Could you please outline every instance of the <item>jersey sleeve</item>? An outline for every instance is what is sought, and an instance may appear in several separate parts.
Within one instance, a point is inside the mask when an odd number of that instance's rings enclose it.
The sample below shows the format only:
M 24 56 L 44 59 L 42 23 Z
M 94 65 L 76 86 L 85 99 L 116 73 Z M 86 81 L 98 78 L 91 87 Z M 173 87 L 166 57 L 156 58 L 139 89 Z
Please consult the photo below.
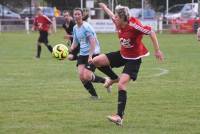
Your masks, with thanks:
M 44 15 L 44 17 L 48 24 L 52 24 L 52 22 L 48 17 Z
M 132 27 L 140 33 L 142 34 L 149 35 L 151 34 L 152 30 L 153 29 L 149 26 L 146 26 L 142 25 L 140 21 L 138 20 L 133 20 L 135 21 L 130 20 L 130 26 Z
M 94 37 L 94 30 L 89 24 L 84 26 L 86 31 L 85 32 L 87 38 Z

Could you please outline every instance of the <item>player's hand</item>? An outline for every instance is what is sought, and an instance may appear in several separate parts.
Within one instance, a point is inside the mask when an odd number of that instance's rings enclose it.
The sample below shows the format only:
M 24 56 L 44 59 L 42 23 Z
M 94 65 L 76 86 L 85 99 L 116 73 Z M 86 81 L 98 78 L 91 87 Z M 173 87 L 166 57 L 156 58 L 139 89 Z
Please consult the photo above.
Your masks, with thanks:
M 33 31 L 35 31 L 35 28 L 33 27 L 30 29 Z
M 164 56 L 162 52 L 160 50 L 156 50 L 154 54 L 156 58 L 157 59 L 162 62 L 164 60 Z
M 48 34 L 52 34 L 52 30 L 50 28 L 48 31 Z
M 68 60 L 72 61 L 74 57 L 72 54 L 69 54 L 68 56 Z
M 93 63 L 93 59 L 92 56 L 89 56 L 88 59 L 88 63 L 91 64 Z
M 107 7 L 104 3 L 99 3 L 99 7 L 103 9 Z
M 64 38 L 65 39 L 69 40 L 71 36 L 69 35 L 65 35 Z

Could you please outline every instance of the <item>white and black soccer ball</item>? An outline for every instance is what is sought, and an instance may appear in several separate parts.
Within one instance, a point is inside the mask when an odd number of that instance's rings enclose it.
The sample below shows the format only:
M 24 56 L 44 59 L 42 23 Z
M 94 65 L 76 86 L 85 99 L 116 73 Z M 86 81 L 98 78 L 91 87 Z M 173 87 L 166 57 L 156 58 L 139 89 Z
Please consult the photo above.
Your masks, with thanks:
M 58 44 L 53 47 L 53 52 L 52 53 L 53 57 L 55 57 L 57 59 L 62 60 L 66 58 L 68 56 L 69 52 L 68 48 L 63 44 Z

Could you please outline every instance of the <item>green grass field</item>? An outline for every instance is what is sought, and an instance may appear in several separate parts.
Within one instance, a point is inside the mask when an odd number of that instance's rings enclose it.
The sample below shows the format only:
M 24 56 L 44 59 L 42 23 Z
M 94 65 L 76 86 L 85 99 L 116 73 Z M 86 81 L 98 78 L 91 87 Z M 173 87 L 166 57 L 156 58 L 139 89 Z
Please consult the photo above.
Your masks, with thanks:
M 98 93 L 101 97 L 101 100 L 94 101 L 89 99 L 89 96 L 82 86 L 78 78 L 76 67 L 76 62 L 60 61 L 53 59 L 51 55 L 43 45 L 41 60 L 34 59 L 35 51 L 35 42 L 37 38 L 37 33 L 31 33 L 29 36 L 24 33 L 0 33 L 0 127 L 0 133 L 3 134 L 199 134 L 200 132 L 200 43 L 196 41 L 195 35 L 181 35 L 160 34 L 158 37 L 161 47 L 165 55 L 165 61 L 161 64 L 157 63 L 153 55 L 152 46 L 149 38 L 145 36 L 144 41 L 152 54 L 148 57 L 144 59 L 138 78 L 137 82 L 131 82 L 128 87 L 128 99 L 124 124 L 124 127 L 119 127 L 107 121 L 106 116 L 116 112 L 117 88 L 114 84 L 112 94 L 108 94 L 101 84 L 95 84 Z M 101 43 L 103 53 L 119 49 L 118 42 L 116 35 L 112 34 L 99 34 L 98 36 Z M 62 30 L 57 33 L 50 36 L 50 40 L 51 44 L 64 43 L 63 37 L 64 33 Z M 114 70 L 119 74 L 123 68 Z M 163 71 L 169 71 L 162 75 Z M 100 72 L 96 72 L 103 76 Z

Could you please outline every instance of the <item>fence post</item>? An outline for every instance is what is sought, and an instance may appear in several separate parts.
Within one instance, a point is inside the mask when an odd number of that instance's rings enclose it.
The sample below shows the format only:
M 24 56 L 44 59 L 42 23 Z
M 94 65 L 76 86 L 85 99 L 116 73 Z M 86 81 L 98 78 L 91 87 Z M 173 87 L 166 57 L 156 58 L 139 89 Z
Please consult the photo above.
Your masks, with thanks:
M 56 19 L 54 16 L 52 19 L 53 31 L 56 33 L 57 32 Z
M 29 26 L 29 18 L 27 16 L 25 19 L 25 29 L 28 35 L 30 32 L 29 29 L 30 31 Z
M 162 33 L 163 29 L 163 21 L 162 17 L 159 17 L 158 20 L 158 29 L 159 33 Z

